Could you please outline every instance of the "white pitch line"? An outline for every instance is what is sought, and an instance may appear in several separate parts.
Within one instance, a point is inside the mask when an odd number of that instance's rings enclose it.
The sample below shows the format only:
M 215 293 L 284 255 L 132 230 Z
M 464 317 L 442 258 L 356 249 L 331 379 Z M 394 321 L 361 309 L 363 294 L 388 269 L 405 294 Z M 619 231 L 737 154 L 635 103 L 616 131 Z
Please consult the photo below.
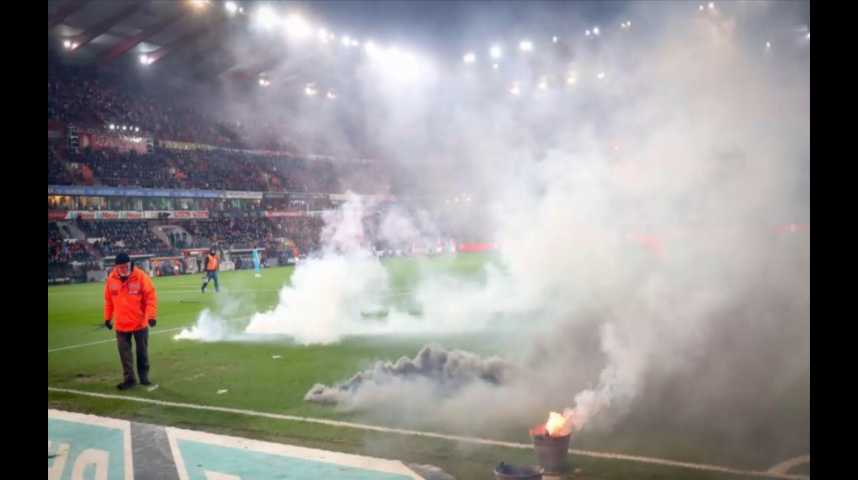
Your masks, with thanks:
M 72 345 L 50 349 L 46 352 L 49 353 L 65 350 L 85 347 L 88 346 L 111 342 L 116 342 L 115 338 L 108 339 L 92 342 L 82 344 Z M 150 331 L 150 335 L 155 335 L 169 332 L 182 329 L 187 327 L 183 326 L 169 329 L 155 331 L 155 332 Z
M 795 467 L 806 463 L 810 463 L 810 455 L 808 454 L 792 458 L 778 464 L 770 468 L 768 471 L 772 473 L 783 474 L 787 474 L 791 469 Z
M 250 416 L 318 424 L 330 426 L 351 428 L 361 430 L 423 437 L 486 445 L 523 449 L 533 449 L 532 445 L 528 444 L 454 435 L 378 426 L 358 423 L 272 413 L 223 407 L 165 401 L 146 398 L 89 392 L 78 390 L 54 387 L 48 387 L 48 391 L 67 393 L 102 398 L 122 400 L 172 407 L 221 412 Z M 809 480 L 807 475 L 793 475 L 763 471 L 745 470 L 715 465 L 700 464 L 616 453 L 569 449 L 570 454 L 616 460 L 622 460 L 667 466 L 750 476 L 796 480 Z

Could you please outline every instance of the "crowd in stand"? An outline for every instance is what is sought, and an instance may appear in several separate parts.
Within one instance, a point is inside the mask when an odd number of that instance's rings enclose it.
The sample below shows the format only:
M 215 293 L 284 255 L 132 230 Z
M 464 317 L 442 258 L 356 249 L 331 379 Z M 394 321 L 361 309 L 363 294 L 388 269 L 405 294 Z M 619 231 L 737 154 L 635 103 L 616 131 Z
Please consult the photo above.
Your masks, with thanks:
M 56 276 L 71 276 L 74 270 L 71 264 L 82 264 L 79 266 L 84 268 L 93 266 L 96 259 L 88 252 L 84 243 L 77 241 L 65 241 L 64 237 L 55 223 L 48 223 L 48 262 L 49 276 L 52 272 Z
M 49 149 L 49 171 L 48 178 L 50 184 L 83 184 L 85 175 L 82 169 L 89 169 L 91 173 L 101 184 L 110 186 L 187 189 L 236 190 L 246 191 L 336 193 L 342 190 L 335 171 L 329 162 L 293 160 L 282 156 L 270 156 L 221 150 L 169 150 L 160 148 L 151 153 L 121 152 L 113 149 L 83 150 L 78 153 L 69 152 L 67 162 L 60 162 L 53 151 Z M 82 172 L 77 175 L 73 174 L 74 170 Z
M 254 206 L 259 209 L 304 211 L 331 208 L 331 201 L 306 194 L 295 201 L 288 193 L 341 193 L 347 190 L 368 194 L 389 192 L 389 183 L 382 170 L 364 164 L 344 163 L 304 155 L 297 145 L 278 137 L 278 126 L 274 123 L 263 126 L 235 121 L 219 123 L 214 116 L 195 107 L 191 96 L 178 95 L 174 87 L 155 89 L 150 93 L 132 77 L 86 67 L 63 66 L 49 59 L 48 86 L 48 119 L 85 128 L 104 127 L 109 124 L 139 127 L 144 134 L 154 136 L 156 146 L 147 153 L 125 152 L 110 148 L 71 150 L 66 141 L 48 142 L 48 185 L 96 185 L 178 189 L 235 190 L 262 192 L 288 192 L 283 198 L 267 199 Z M 314 216 L 288 217 L 216 218 L 205 220 L 175 220 L 191 237 L 168 237 L 169 245 L 151 232 L 152 221 L 97 220 L 78 221 L 77 225 L 92 242 L 65 241 L 56 224 L 49 222 L 49 266 L 65 265 L 74 262 L 94 262 L 96 253 L 110 257 L 122 250 L 132 254 L 175 255 L 182 248 L 216 246 L 227 249 L 262 248 L 270 256 L 298 251 L 303 255 L 318 249 L 322 220 Z M 158 145 L 164 139 L 240 149 L 288 150 L 291 155 L 251 153 L 247 151 L 169 149 Z M 256 138 L 265 142 L 248 145 L 251 125 Z M 72 208 L 49 203 L 49 209 Z M 81 208 L 102 208 L 100 204 Z M 311 152 L 314 145 L 308 144 L 306 150 Z
M 111 256 L 124 251 L 130 254 L 146 254 L 169 255 L 176 253 L 172 249 L 151 232 L 148 222 L 142 221 L 131 221 L 115 220 L 113 221 L 80 221 L 76 224 L 85 233 L 88 238 L 97 239 L 93 244 L 104 256 Z
M 244 146 L 233 132 L 225 126 L 212 121 L 210 117 L 192 106 L 176 103 L 183 96 L 162 88 L 160 96 L 150 94 L 127 78 L 117 74 L 83 67 L 64 67 L 57 62 L 49 62 L 48 81 L 48 118 L 85 125 L 105 125 L 110 124 L 136 126 L 146 133 L 176 141 L 195 142 L 239 148 Z

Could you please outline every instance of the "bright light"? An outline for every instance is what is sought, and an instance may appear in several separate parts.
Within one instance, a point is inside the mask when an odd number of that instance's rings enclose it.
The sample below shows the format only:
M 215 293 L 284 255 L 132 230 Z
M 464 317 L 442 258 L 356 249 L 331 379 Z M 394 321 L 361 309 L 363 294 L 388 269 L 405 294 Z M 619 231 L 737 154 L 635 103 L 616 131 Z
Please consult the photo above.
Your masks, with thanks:
M 499 69 L 499 64 L 495 63 L 494 63 L 492 68 L 495 70 Z
M 475 54 L 472 52 L 467 52 L 463 57 L 463 61 L 467 64 L 471 64 L 475 62 L 476 58 Z
M 567 76 L 567 84 L 570 85 L 574 85 L 577 81 L 577 79 L 574 73 L 572 73 Z
M 200 9 L 205 7 L 209 4 L 209 0 L 191 0 L 190 2 L 193 7 L 196 8 Z
M 500 46 L 496 45 L 490 48 L 490 54 L 491 58 L 496 59 L 497 59 L 501 58 L 502 54 L 502 50 Z
M 598 27 L 595 27 L 592 29 L 593 35 L 598 36 L 600 33 L 600 31 Z
M 152 61 L 150 57 L 149 56 L 144 54 L 145 55 L 140 55 L 139 59 L 140 63 L 144 65 L 148 65 L 151 64 Z
M 548 83 L 546 79 L 543 79 L 539 82 L 538 87 L 541 90 L 547 90 L 548 88 Z
M 519 86 L 517 82 L 515 82 L 509 91 L 512 95 L 516 96 L 520 95 L 520 90 Z
M 807 33 L 805 38 L 808 40 L 810 40 L 810 32 Z
M 558 37 L 557 36 L 553 36 L 552 38 L 552 42 L 555 43 L 559 42 L 558 41 Z
M 254 21 L 258 26 L 264 30 L 271 30 L 281 22 L 275 11 L 269 6 L 265 5 L 256 10 L 254 16 Z
M 318 38 L 321 42 L 326 43 L 327 43 L 328 39 L 329 39 L 327 31 L 323 28 L 318 29 Z
M 110 124 L 109 127 L 110 130 L 115 130 L 116 126 L 114 124 Z
M 127 130 L 127 126 L 124 126 L 123 124 L 122 129 L 123 131 Z
M 77 48 L 80 45 L 76 42 L 73 42 L 71 45 L 71 49 L 73 50 Z
M 351 40 L 351 46 L 358 47 L 360 46 L 360 42 L 356 40 L 352 39 L 354 40 Z
M 630 21 L 626 21 L 620 24 L 622 29 L 626 29 L 630 28 L 631 24 L 631 22 Z
M 605 78 L 605 73 L 603 72 L 599 72 L 597 75 L 597 79 L 601 80 Z
M 238 6 L 234 1 L 226 1 L 224 5 L 225 8 L 228 13 L 228 14 L 233 15 L 237 12 L 239 7 Z
M 341 40 L 342 45 L 347 47 L 350 46 L 351 42 L 350 37 L 348 36 L 343 36 Z
M 704 11 L 704 7 L 705 8 L 702 4 L 700 6 L 699 4 L 699 8 L 698 6 L 699 11 Z
M 766 47 L 766 49 L 771 49 L 771 42 L 767 41 L 765 45 Z
M 330 100 L 336 99 L 336 95 L 333 91 L 329 90 L 326 95 L 326 98 Z
M 69 49 L 71 49 L 72 42 L 69 40 L 64 40 L 63 43 L 64 48 Z
M 588 29 L 586 30 L 585 31 L 585 36 L 589 37 L 591 35 L 591 31 Z
M 716 7 L 715 6 L 714 2 L 709 2 L 708 4 L 708 8 L 711 10 L 712 10 Z
M 307 96 L 315 96 L 318 92 L 315 88 L 314 84 L 310 83 L 312 84 L 307 84 L 304 91 Z
M 519 46 L 521 51 L 528 52 L 532 51 L 533 49 L 533 45 L 531 41 L 527 40 L 524 40 L 520 42 Z
M 271 84 L 270 80 L 269 80 L 265 78 L 260 78 L 258 81 L 259 85 L 263 87 L 267 87 Z
M 312 28 L 308 22 L 298 15 L 289 15 L 285 21 L 285 27 L 288 34 L 297 38 L 304 38 L 312 33 Z

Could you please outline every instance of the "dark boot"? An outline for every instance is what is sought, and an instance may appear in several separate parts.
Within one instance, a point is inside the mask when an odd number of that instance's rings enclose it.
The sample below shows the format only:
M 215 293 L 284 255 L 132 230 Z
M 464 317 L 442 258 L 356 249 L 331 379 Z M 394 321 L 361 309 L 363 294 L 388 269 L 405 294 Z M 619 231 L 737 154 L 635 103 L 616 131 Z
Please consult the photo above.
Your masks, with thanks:
M 135 386 L 136 384 L 137 383 L 132 380 L 126 380 L 121 383 L 117 385 L 117 389 L 122 390 L 126 390 L 131 388 Z

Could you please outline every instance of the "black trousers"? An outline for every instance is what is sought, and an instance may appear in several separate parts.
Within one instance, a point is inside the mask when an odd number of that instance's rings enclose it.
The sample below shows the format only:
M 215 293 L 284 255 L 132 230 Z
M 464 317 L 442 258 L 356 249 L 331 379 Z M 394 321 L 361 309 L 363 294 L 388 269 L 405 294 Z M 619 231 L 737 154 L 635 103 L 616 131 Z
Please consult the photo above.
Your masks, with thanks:
M 130 382 L 135 382 L 134 367 L 134 359 L 132 356 L 132 337 L 136 347 L 136 358 L 137 372 L 141 380 L 148 379 L 149 364 L 148 355 L 148 345 L 149 329 L 145 328 L 134 332 L 116 332 L 118 349 L 122 365 L 124 380 Z

